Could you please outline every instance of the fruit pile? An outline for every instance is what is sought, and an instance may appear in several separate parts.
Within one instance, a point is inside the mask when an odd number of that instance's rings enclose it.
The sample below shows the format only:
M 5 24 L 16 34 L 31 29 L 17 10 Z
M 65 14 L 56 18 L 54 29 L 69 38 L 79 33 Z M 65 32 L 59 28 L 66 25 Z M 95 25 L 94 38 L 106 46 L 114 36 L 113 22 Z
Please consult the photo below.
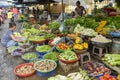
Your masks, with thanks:
M 100 80 L 116 80 L 114 77 L 108 74 L 105 74 L 98 79 Z

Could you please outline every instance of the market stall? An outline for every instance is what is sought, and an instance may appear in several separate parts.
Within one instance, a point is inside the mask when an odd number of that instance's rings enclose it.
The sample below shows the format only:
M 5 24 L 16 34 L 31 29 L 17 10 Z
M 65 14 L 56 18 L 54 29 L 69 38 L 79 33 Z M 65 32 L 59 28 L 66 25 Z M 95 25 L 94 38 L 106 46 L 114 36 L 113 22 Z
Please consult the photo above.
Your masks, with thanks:
M 61 23 L 54 21 L 50 22 L 47 26 L 46 24 L 40 25 L 36 27 L 31 25 L 34 25 L 28 21 L 24 20 L 28 23 L 25 27 L 22 28 L 20 32 L 16 32 L 14 36 L 23 36 L 27 42 L 21 43 L 20 42 L 18 47 L 14 46 L 13 48 L 8 48 L 8 49 L 13 56 L 20 56 L 25 62 L 25 64 L 19 65 L 15 67 L 14 71 L 15 75 L 16 75 L 23 78 L 24 79 L 29 77 L 30 76 L 39 77 L 39 79 L 48 80 L 115 80 L 115 79 L 119 73 L 119 66 L 120 62 L 119 60 L 120 54 L 119 56 L 120 50 L 120 46 L 119 42 L 120 34 L 119 28 L 120 24 L 120 16 L 107 17 L 103 17 L 99 18 L 96 16 L 94 17 L 88 16 L 84 17 L 82 17 L 67 19 L 64 20 L 65 28 L 62 32 L 59 29 Z M 96 56 L 99 58 L 92 58 Z M 115 73 L 114 75 L 113 71 L 114 69 Z M 109 35 L 110 37 L 107 36 Z M 116 67 L 115 69 L 113 68 Z

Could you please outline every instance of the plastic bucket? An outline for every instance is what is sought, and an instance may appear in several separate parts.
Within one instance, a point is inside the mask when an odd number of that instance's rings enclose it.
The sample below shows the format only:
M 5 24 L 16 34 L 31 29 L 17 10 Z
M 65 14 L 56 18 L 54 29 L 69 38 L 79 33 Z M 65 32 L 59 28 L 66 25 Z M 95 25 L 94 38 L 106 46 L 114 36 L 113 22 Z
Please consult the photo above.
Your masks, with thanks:
M 114 39 L 112 45 L 112 53 L 120 53 L 120 40 L 116 39 Z

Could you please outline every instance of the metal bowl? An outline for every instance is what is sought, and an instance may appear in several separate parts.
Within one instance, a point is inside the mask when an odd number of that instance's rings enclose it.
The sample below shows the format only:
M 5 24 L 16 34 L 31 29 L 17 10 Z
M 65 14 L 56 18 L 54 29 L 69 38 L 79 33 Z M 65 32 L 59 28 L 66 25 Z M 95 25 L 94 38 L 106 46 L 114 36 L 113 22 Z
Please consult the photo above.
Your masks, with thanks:
M 108 42 L 96 42 L 91 40 L 91 42 L 94 46 L 101 47 L 109 47 L 111 45 L 112 41 Z

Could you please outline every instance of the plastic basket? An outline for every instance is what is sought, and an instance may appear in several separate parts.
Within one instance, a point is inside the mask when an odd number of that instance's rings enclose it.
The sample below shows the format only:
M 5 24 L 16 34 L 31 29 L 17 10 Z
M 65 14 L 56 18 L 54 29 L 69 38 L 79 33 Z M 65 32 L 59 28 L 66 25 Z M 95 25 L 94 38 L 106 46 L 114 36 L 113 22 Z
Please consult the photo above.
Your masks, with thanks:
M 34 73 L 35 75 L 35 69 L 33 72 L 26 74 L 20 74 L 16 73 L 16 70 L 25 65 L 32 66 L 34 65 L 31 63 L 23 63 L 25 64 L 21 64 L 15 67 L 14 70 L 14 74 L 20 77 L 28 77 L 33 75 Z
M 39 76 L 45 77 L 54 75 L 56 73 L 57 63 L 55 61 L 46 59 L 42 59 L 44 60 L 40 60 L 36 62 L 35 61 L 34 68 L 36 70 L 36 74 Z M 43 72 L 43 71 L 38 70 L 35 68 L 36 64 L 42 61 L 44 61 L 47 60 L 54 63 L 55 65 L 55 67 L 51 70 Z
M 45 54 L 47 54 L 47 52 L 34 52 L 38 55 L 38 59 L 42 59 Z
M 54 75 L 56 72 L 56 70 L 53 70 L 53 71 L 45 73 L 43 73 L 38 71 L 35 73 L 39 76 L 46 77 Z
M 77 54 L 78 59 L 74 60 L 63 60 L 59 58 L 60 61 L 67 64 L 72 64 L 77 62 L 80 58 L 79 54 L 78 56 Z
M 39 55 L 35 53 L 34 53 L 37 57 L 33 59 L 25 59 L 23 56 L 25 55 L 22 55 L 22 59 L 27 62 L 32 62 L 39 58 Z M 28 54 L 27 52 L 26 54 Z M 30 52 L 30 54 L 31 54 L 31 53 Z

